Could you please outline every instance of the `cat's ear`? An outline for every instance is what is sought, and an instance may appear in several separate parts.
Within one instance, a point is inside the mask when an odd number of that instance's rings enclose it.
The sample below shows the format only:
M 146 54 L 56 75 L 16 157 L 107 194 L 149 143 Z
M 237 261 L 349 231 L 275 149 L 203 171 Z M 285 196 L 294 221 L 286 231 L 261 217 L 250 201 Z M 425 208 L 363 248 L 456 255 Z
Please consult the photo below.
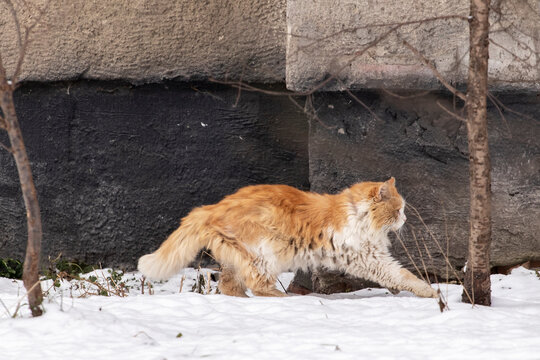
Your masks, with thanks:
M 396 178 L 392 177 L 390 179 L 380 185 L 374 199 L 375 199 L 376 202 L 380 201 L 385 200 L 391 197 L 390 194 L 390 187 L 394 186 L 395 184 L 395 179 Z

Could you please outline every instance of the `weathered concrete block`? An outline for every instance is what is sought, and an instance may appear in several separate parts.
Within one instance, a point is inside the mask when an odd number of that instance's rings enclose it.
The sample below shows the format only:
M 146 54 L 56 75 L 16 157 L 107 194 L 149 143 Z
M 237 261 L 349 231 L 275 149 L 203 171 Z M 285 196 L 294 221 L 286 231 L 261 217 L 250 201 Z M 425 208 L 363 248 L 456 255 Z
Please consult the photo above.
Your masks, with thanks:
M 34 30 L 24 65 L 23 80 L 50 81 L 81 79 L 97 79 L 101 80 L 122 79 L 135 83 L 155 82 L 167 79 L 197 80 L 212 77 L 222 79 L 229 78 L 263 82 L 282 82 L 285 74 L 285 0 L 194 1 L 188 0 L 161 1 L 157 0 L 123 0 L 107 1 L 61 0 L 51 2 L 41 24 Z M 18 56 L 15 26 L 8 8 L 0 2 L 0 48 L 8 73 L 12 72 Z M 15 1 L 22 25 L 27 26 L 33 22 L 37 13 L 36 8 L 22 6 L 23 2 Z M 26 1 L 31 4 L 43 5 L 43 1 Z
M 304 91 L 313 89 L 331 76 L 337 78 L 324 86 L 324 90 L 336 90 L 348 88 L 371 88 L 436 89 L 441 87 L 435 76 L 410 49 L 403 45 L 402 41 L 406 40 L 432 62 L 445 79 L 454 84 L 465 84 L 467 76 L 469 39 L 467 18 L 469 11 L 469 1 L 417 0 L 407 0 L 396 2 L 365 0 L 353 0 L 337 4 L 324 0 L 287 0 L 287 58 L 286 77 L 287 87 L 292 90 Z M 540 89 L 540 3 L 532 0 L 495 2 L 491 16 L 490 50 L 489 71 L 491 85 L 497 89 L 510 88 Z
M 378 25 L 457 15 L 466 17 L 468 13 L 468 0 L 451 1 L 407 0 L 392 3 L 368 0 L 351 0 L 337 4 L 325 0 L 187 1 L 105 1 L 63 0 L 51 2 L 41 24 L 34 30 L 24 65 L 21 79 L 32 81 L 51 81 L 81 79 L 121 79 L 136 83 L 158 82 L 167 79 L 198 80 L 210 78 L 242 80 L 248 82 L 282 82 L 286 72 L 288 88 L 296 90 L 310 89 L 332 74 L 339 73 L 339 82 L 329 83 L 326 89 L 349 87 L 373 88 L 382 87 L 417 88 L 435 88 L 440 87 L 432 74 L 408 49 L 401 45 L 401 39 L 408 40 L 434 62 L 439 71 L 451 82 L 463 83 L 466 75 L 468 42 L 466 21 L 456 18 L 403 26 L 356 59 L 354 54 L 386 32 L 389 27 Z M 494 2 L 492 25 L 490 61 L 491 81 L 495 87 L 539 88 L 539 4 L 534 0 Z M 0 48 L 8 73 L 12 73 L 18 57 L 16 29 L 10 12 L 4 3 L 0 3 Z M 15 2 L 22 26 L 28 26 L 35 20 L 38 6 L 44 5 L 42 1 L 33 2 Z

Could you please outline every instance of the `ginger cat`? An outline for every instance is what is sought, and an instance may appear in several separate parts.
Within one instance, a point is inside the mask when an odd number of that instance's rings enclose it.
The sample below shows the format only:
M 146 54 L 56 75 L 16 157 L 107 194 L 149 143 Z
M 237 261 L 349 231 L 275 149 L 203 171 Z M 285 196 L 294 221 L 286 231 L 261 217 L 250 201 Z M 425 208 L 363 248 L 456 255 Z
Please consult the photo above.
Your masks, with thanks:
M 320 194 L 301 191 L 286 185 L 259 185 L 245 187 L 216 204 L 195 208 L 182 220 L 181 224 L 155 252 L 139 258 L 138 268 L 147 278 L 157 280 L 169 278 L 191 262 L 201 248 L 208 248 L 223 267 L 218 287 L 223 294 L 245 297 L 247 288 L 256 296 L 285 296 L 275 286 L 277 276 L 284 271 L 322 267 L 333 270 L 339 270 L 354 276 L 374 281 L 389 289 L 410 291 L 421 297 L 437 297 L 437 291 L 402 267 L 390 256 L 388 232 L 398 230 L 406 220 L 404 212 L 405 200 L 397 193 L 394 177 L 385 182 L 365 182 L 356 184 L 336 195 Z

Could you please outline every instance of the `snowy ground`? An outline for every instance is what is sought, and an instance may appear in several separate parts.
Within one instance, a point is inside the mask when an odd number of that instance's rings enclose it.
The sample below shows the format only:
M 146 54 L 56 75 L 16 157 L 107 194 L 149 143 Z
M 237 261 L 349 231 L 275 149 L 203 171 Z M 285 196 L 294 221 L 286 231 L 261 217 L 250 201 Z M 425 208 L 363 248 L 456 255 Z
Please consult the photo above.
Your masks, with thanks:
M 49 289 L 45 315 L 39 318 L 31 318 L 25 304 L 16 318 L 10 318 L 23 291 L 21 282 L 0 278 L 0 298 L 7 308 L 0 307 L 0 358 L 5 359 L 170 359 L 193 358 L 234 359 L 506 359 L 540 359 L 540 279 L 534 271 L 518 268 L 510 276 L 492 275 L 493 307 L 474 307 L 460 302 L 461 288 L 455 285 L 441 285 L 442 292 L 447 294 L 450 309 L 441 314 L 436 300 L 417 298 L 408 292 L 393 296 L 383 289 L 364 290 L 352 293 L 327 296 L 293 296 L 286 298 L 237 298 L 214 294 L 206 295 L 190 292 L 197 272 L 192 269 L 185 269 L 186 278 L 179 294 L 182 273 L 166 283 L 154 285 L 154 295 L 141 294 L 138 273 L 125 274 L 124 279 L 132 287 L 126 297 L 108 296 L 76 297 L 85 292 L 64 281 L 58 289 L 49 281 L 43 283 L 43 289 Z M 291 279 L 292 274 L 284 274 L 281 279 L 285 287 Z M 105 269 L 103 274 L 92 274 L 98 278 L 109 276 Z

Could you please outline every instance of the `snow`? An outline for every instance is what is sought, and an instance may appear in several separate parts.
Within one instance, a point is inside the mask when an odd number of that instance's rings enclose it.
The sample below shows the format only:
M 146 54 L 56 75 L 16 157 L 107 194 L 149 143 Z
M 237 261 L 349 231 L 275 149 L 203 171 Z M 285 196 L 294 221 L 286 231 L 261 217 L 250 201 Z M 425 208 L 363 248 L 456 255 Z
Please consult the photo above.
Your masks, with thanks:
M 124 274 L 124 282 L 131 286 L 128 297 L 98 296 L 77 297 L 86 291 L 64 280 L 59 288 L 52 286 L 52 281 L 43 281 L 43 289 L 50 289 L 45 302 L 46 313 L 40 318 L 31 318 L 26 305 L 22 306 L 15 318 L 10 317 L 24 293 L 21 281 L 0 278 L 0 298 L 7 308 L 0 307 L 0 353 L 4 359 L 155 359 L 201 358 L 222 359 L 458 359 L 540 359 L 540 352 L 540 277 L 533 271 L 518 267 L 509 275 L 492 275 L 492 307 L 473 306 L 460 302 L 461 286 L 441 284 L 441 291 L 448 298 L 449 309 L 441 313 L 436 300 L 418 298 L 405 291 L 395 296 L 384 289 L 365 289 L 357 292 L 329 295 L 292 296 L 284 298 L 238 298 L 213 294 L 217 283 L 211 282 L 211 295 L 190 292 L 197 276 L 197 270 L 187 269 L 167 282 L 154 284 L 154 295 L 141 294 L 139 273 Z M 85 275 L 104 279 L 110 274 L 106 269 Z M 293 275 L 282 274 L 281 281 L 286 288 Z M 206 277 L 209 271 L 204 269 L 200 272 Z M 183 275 L 185 279 L 179 294 Z

